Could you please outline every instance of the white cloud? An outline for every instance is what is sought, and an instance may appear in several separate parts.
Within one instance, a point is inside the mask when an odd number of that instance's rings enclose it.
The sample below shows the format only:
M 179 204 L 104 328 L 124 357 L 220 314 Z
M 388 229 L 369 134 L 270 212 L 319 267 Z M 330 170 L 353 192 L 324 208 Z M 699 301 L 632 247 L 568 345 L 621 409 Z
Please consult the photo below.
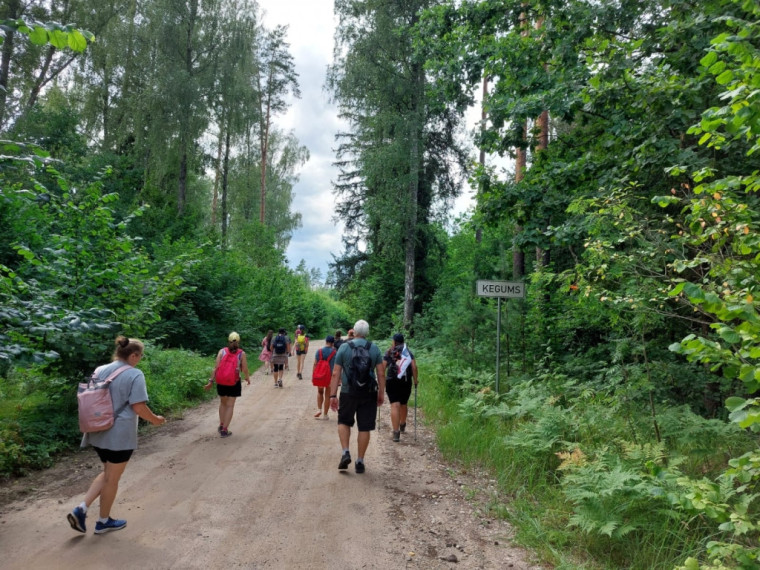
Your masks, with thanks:
M 293 208 L 302 214 L 302 228 L 295 232 L 286 253 L 290 267 L 296 267 L 303 258 L 308 267 L 319 269 L 325 277 L 333 254 L 338 257 L 342 252 L 343 225 L 332 218 L 335 201 L 331 183 L 337 179 L 338 169 L 331 164 L 335 161 L 334 149 L 337 145 L 335 135 L 345 127 L 337 115 L 337 108 L 329 102 L 329 95 L 324 89 L 327 67 L 331 64 L 336 20 L 333 13 L 333 0 L 258 0 L 264 12 L 264 22 L 269 29 L 280 24 L 289 26 L 288 37 L 299 78 L 301 98 L 292 100 L 290 108 L 286 115 L 277 118 L 277 125 L 281 128 L 294 131 L 300 143 L 308 148 L 311 158 L 299 173 L 299 180 L 294 189 L 295 198 Z M 473 190 L 466 186 L 452 207 L 455 217 L 473 206 Z M 468 130 L 474 128 L 480 117 L 479 109 L 472 109 L 466 116 Z
M 291 267 L 295 267 L 304 258 L 308 267 L 318 268 L 325 277 L 332 254 L 340 255 L 342 248 L 342 225 L 333 221 L 334 198 L 331 182 L 337 178 L 337 169 L 333 166 L 335 138 L 341 127 L 336 107 L 329 102 L 329 96 L 324 90 L 327 67 L 331 63 L 334 29 L 333 0 L 259 0 L 264 12 L 264 22 L 269 29 L 280 24 L 289 26 L 288 37 L 299 78 L 301 98 L 292 100 L 288 113 L 275 121 L 280 128 L 294 131 L 298 141 L 310 151 L 310 158 L 299 174 L 299 181 L 294 188 L 294 209 L 302 214 L 302 228 L 295 231 L 286 254 Z

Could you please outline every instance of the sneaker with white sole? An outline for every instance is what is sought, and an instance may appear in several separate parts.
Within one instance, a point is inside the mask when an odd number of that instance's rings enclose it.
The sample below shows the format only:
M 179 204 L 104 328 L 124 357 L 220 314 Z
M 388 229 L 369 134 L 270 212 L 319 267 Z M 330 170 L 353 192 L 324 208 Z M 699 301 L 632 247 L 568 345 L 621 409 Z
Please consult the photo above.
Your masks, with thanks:
M 72 512 L 67 515 L 67 519 L 72 529 L 82 533 L 86 533 L 86 513 L 80 506 L 74 508 Z
M 94 532 L 96 534 L 103 534 L 108 532 L 120 530 L 126 527 L 128 521 L 121 519 L 113 519 L 110 516 L 105 523 L 98 521 L 96 524 Z

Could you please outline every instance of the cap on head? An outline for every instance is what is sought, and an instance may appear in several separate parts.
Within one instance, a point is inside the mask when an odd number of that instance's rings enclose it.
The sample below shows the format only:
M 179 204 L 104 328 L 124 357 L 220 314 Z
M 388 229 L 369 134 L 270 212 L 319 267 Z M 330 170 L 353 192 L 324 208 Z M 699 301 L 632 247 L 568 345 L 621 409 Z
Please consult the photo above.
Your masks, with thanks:
M 228 342 L 240 341 L 240 335 L 236 332 L 231 332 L 228 337 Z
M 325 339 L 325 342 L 328 343 L 334 343 L 335 339 L 333 335 L 327 335 Z
M 403 334 L 399 333 L 397 333 L 393 335 L 393 341 L 397 343 L 397 344 L 401 344 L 404 343 L 404 338 Z

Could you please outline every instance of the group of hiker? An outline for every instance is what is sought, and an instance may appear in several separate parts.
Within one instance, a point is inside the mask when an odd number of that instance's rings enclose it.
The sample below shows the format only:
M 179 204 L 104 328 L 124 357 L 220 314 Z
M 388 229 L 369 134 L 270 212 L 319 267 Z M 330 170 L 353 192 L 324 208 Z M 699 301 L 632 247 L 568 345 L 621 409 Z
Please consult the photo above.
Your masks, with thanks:
M 317 388 L 317 412 L 314 417 L 329 419 L 329 411 L 336 412 L 341 453 L 338 468 L 344 472 L 352 461 L 350 450 L 351 430 L 356 423 L 358 433 L 355 473 L 365 473 L 364 459 L 370 440 L 370 432 L 375 430 L 378 407 L 383 405 L 387 393 L 391 408 L 390 415 L 394 442 L 398 442 L 405 431 L 410 396 L 419 379 L 414 356 L 408 348 L 403 335 L 398 333 L 393 336 L 391 347 L 383 354 L 377 345 L 368 340 L 369 324 L 359 319 L 344 339 L 340 330 L 325 338 L 325 346 L 315 352 L 311 381 Z M 89 389 L 80 387 L 80 425 L 90 425 L 83 421 L 82 392 L 107 396 L 111 416 L 108 423 L 84 433 L 82 446 L 93 445 L 103 465 L 103 471 L 93 480 L 82 502 L 66 516 L 73 530 L 85 533 L 87 511 L 96 498 L 100 497 L 99 516 L 94 532 L 100 534 L 125 528 L 127 520 L 111 518 L 110 511 L 115 499 L 119 481 L 137 444 L 138 416 L 155 425 L 165 424 L 165 418 L 153 413 L 147 405 L 148 397 L 144 374 L 135 367 L 143 356 L 144 346 L 141 341 L 119 336 L 111 363 L 97 368 L 89 382 Z M 251 383 L 246 354 L 240 346 L 240 334 L 233 332 L 228 335 L 228 345 L 217 352 L 214 370 L 204 389 L 209 390 L 216 383 L 219 399 L 219 437 L 226 438 L 233 435 L 229 428 L 233 416 L 236 399 L 242 395 L 242 382 Z M 262 341 L 260 358 L 266 366 L 265 373 L 272 375 L 275 388 L 282 388 L 284 370 L 288 368 L 288 357 L 296 356 L 298 379 L 303 379 L 304 362 L 309 348 L 309 340 L 304 326 L 298 325 L 292 342 L 284 328 L 280 328 L 276 336 L 271 329 Z

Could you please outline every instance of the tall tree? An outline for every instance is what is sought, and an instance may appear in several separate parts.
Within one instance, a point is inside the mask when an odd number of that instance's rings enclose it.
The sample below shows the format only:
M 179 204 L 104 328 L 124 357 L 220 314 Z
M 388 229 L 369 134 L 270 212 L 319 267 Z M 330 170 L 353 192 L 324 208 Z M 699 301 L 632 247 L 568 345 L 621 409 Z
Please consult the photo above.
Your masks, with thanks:
M 375 294 L 382 307 L 403 305 L 402 324 L 411 328 L 415 308 L 419 309 L 418 280 L 426 274 L 427 259 L 420 248 L 430 236 L 427 225 L 432 219 L 434 202 L 451 198 L 459 190 L 453 166 L 463 158 L 453 138 L 458 122 L 445 105 L 431 109 L 427 106 L 423 54 L 414 47 L 412 32 L 422 10 L 430 5 L 429 1 L 343 0 L 335 3 L 339 24 L 336 34 L 335 64 L 328 73 L 328 84 L 351 130 L 340 137 L 338 164 L 341 172 L 335 188 L 341 202 L 336 209 L 349 233 L 347 254 L 338 263 L 337 272 L 362 273 L 363 281 L 372 280 L 377 275 L 404 277 L 385 280 Z M 357 252 L 360 238 L 367 242 L 367 250 L 374 258 L 371 264 Z M 398 235 L 404 236 L 400 245 Z
M 264 38 L 260 45 L 258 70 L 255 77 L 257 90 L 259 95 L 259 104 L 260 172 L 260 208 L 259 219 L 262 224 L 266 223 L 267 169 L 271 128 L 273 117 L 286 109 L 286 98 L 289 92 L 296 97 L 301 96 L 298 84 L 298 75 L 295 70 L 294 59 L 288 50 L 289 44 L 284 40 L 287 33 L 287 27 L 279 26 L 273 30 L 265 33 Z

